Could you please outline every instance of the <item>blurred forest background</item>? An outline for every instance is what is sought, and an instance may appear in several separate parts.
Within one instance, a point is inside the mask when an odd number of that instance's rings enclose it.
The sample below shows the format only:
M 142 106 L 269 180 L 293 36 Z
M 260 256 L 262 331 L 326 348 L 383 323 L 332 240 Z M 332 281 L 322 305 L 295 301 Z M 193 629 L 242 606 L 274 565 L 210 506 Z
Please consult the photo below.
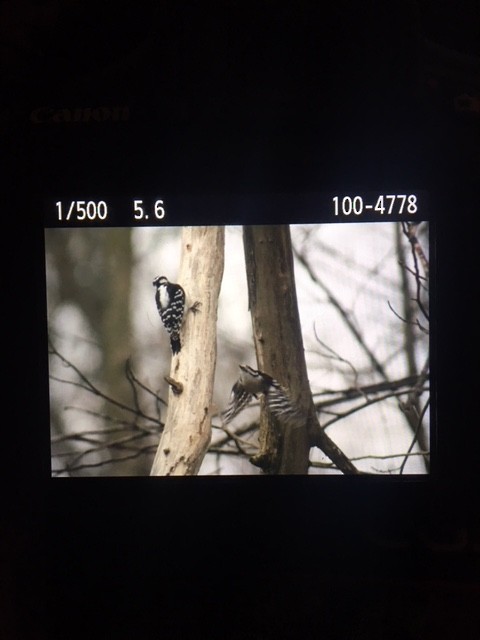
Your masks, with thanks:
M 429 472 L 430 428 L 428 294 L 428 224 L 410 225 L 391 223 L 291 225 L 298 302 L 310 385 L 321 425 L 360 471 L 378 474 L 423 474 Z M 118 476 L 149 475 L 165 417 L 171 356 L 168 337 L 155 308 L 153 278 L 162 274 L 177 283 L 181 228 L 46 229 L 46 265 L 50 350 L 51 451 L 53 476 Z M 227 406 L 232 386 L 238 377 L 238 364 L 256 365 L 248 303 L 242 227 L 226 227 L 225 266 L 218 310 L 217 359 L 212 415 L 213 437 L 199 474 L 203 475 L 240 475 L 261 473 L 248 460 L 257 450 L 258 405 L 252 404 L 224 430 L 217 414 Z M 320 450 L 311 448 L 310 474 L 340 474 Z

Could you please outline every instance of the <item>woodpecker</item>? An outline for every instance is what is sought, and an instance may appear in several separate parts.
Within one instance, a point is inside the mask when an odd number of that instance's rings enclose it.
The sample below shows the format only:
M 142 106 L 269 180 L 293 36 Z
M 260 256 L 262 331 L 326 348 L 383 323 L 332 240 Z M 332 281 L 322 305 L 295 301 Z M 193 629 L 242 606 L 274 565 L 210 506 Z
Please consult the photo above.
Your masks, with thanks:
M 223 424 L 226 425 L 231 422 L 236 415 L 237 415 L 249 404 L 253 397 L 257 397 L 256 395 L 248 392 L 238 380 L 232 387 L 228 408 L 220 414 L 221 419 Z
M 183 320 L 185 309 L 185 293 L 182 287 L 178 284 L 172 283 L 164 276 L 157 276 L 152 283 L 156 288 L 155 297 L 156 305 L 162 322 L 169 334 L 172 352 L 174 355 L 180 352 L 181 348 L 181 343 L 179 335 Z
M 246 407 L 253 398 L 263 394 L 269 410 L 283 425 L 300 426 L 305 423 L 305 415 L 291 400 L 286 389 L 277 381 L 269 375 L 246 365 L 240 365 L 240 375 L 238 380 L 233 386 L 228 407 L 221 415 L 223 425 L 227 424 Z

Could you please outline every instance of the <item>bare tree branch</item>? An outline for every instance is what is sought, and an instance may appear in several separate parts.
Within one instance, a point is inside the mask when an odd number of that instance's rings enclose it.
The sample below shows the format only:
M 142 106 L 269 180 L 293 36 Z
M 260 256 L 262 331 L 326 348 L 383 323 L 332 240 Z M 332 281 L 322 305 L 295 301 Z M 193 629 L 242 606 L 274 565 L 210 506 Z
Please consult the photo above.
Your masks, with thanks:
M 421 289 L 422 287 L 421 278 L 418 265 L 417 256 L 420 260 L 424 269 L 425 277 L 428 278 L 429 272 L 429 263 L 421 246 L 416 233 L 418 225 L 414 223 L 406 223 L 402 223 L 402 228 L 411 245 L 412 251 L 412 256 L 414 264 L 414 269 L 417 292 L 415 301 L 426 319 L 429 320 L 429 315 L 422 302 L 421 297 Z
M 305 255 L 294 250 L 295 254 L 300 263 L 302 264 L 310 277 L 326 294 L 329 302 L 337 311 L 363 351 L 364 351 L 372 365 L 373 369 L 381 375 L 384 379 L 388 379 L 383 366 L 372 351 L 368 346 L 364 338 L 359 330 L 355 325 L 350 314 L 345 310 L 343 306 L 331 290 L 327 287 L 325 283 L 321 281 L 314 271 Z
M 163 425 L 160 420 L 149 415 L 145 411 L 141 410 L 138 398 L 134 400 L 134 406 L 130 406 L 114 399 L 94 385 L 80 369 L 64 356 L 51 344 L 50 349 L 50 355 L 59 359 L 64 366 L 72 370 L 81 382 L 70 380 L 64 380 L 51 375 L 51 378 L 65 384 L 73 386 L 102 399 L 108 405 L 115 406 L 127 414 L 132 419 L 123 419 L 117 415 L 113 416 L 83 407 L 64 407 L 68 411 L 76 411 L 101 421 L 105 424 L 109 423 L 116 426 L 99 429 L 87 429 L 80 432 L 61 434 L 51 438 L 52 446 L 56 447 L 70 443 L 82 443 L 88 446 L 79 451 L 54 451 L 52 455 L 54 459 L 66 459 L 67 461 L 61 468 L 52 470 L 53 475 L 79 471 L 92 467 L 98 467 L 114 463 L 118 463 L 135 458 L 149 450 L 150 445 L 140 446 L 139 441 L 153 437 L 158 438 L 158 434 L 162 431 Z M 135 377 L 131 368 L 127 366 L 125 371 L 129 370 L 129 383 L 136 384 L 155 399 L 159 399 L 157 395 Z M 112 457 L 109 452 L 116 449 L 125 449 L 135 452 L 125 457 Z M 83 460 L 90 456 L 104 453 L 109 454 L 104 460 L 96 461 L 94 464 Z M 114 439 L 105 439 L 115 434 L 120 436 Z M 139 424 L 139 421 L 145 421 L 146 425 Z
M 361 456 L 352 457 L 352 462 L 357 462 L 370 459 L 375 460 L 386 460 L 398 458 L 401 458 L 408 457 L 406 458 L 430 455 L 428 451 L 416 451 L 418 452 L 399 453 L 395 454 L 379 455 L 372 454 Z M 310 461 L 310 466 L 319 468 L 328 469 L 336 469 L 336 467 L 333 463 L 329 462 Z
M 421 413 L 418 417 L 417 429 L 416 429 L 415 433 L 404 460 L 401 466 L 399 471 L 400 475 L 403 474 L 404 469 L 409 456 L 418 438 L 418 435 L 422 425 L 423 418 L 429 406 L 429 401 L 428 399 L 423 408 Z
M 334 418 L 323 425 L 323 429 L 327 429 L 337 422 L 360 411 L 380 402 L 383 402 L 389 399 L 394 398 L 399 398 L 410 393 L 410 390 L 401 391 L 391 392 L 373 399 L 369 399 L 360 405 L 354 407 L 342 413 L 337 414 Z M 423 390 L 428 392 L 428 387 Z
M 72 369 L 80 379 L 83 384 L 69 380 L 62 380 L 50 375 L 50 378 L 66 384 L 68 384 L 79 387 L 101 398 L 110 404 L 115 406 L 134 415 L 138 415 L 143 418 L 154 423 L 158 423 L 158 419 L 148 415 L 117 400 L 109 396 L 96 387 L 75 365 L 59 353 L 52 343 L 50 343 L 49 353 L 56 356 L 66 367 Z
M 412 320 L 408 320 L 400 315 L 393 307 L 389 300 L 387 303 L 389 308 L 396 317 L 404 323 L 416 326 L 424 333 L 427 335 L 429 334 L 429 330 L 421 324 L 419 320 L 418 319 Z

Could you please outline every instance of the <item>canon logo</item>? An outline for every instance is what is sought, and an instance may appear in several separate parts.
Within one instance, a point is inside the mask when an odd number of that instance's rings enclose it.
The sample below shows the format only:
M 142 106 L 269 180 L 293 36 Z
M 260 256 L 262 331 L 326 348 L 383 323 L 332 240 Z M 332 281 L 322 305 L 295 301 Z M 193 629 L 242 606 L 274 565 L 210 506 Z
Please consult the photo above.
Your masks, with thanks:
M 119 122 L 129 121 L 130 111 L 128 106 L 115 106 L 113 107 L 85 107 L 65 108 L 57 109 L 49 107 L 44 107 L 38 108 L 31 112 L 30 117 L 31 122 L 35 124 L 54 123 L 64 124 L 77 123 L 86 123 Z

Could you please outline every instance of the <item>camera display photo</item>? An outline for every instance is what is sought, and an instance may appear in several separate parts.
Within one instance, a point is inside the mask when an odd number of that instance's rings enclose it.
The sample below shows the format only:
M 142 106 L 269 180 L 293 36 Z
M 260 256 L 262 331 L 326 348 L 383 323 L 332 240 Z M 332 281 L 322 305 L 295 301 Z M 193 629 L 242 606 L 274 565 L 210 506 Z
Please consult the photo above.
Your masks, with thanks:
M 282 198 L 277 194 L 237 204 L 237 215 L 223 217 L 226 224 L 209 224 L 214 207 L 194 198 L 186 206 L 201 226 L 182 216 L 180 203 L 164 197 L 130 198 L 127 206 L 105 200 L 52 200 L 45 225 L 45 255 L 48 315 L 51 458 L 51 477 L 309 475 L 427 476 L 431 471 L 431 444 L 435 411 L 430 402 L 430 287 L 432 227 L 424 201 L 419 195 L 328 195 L 312 207 L 309 198 L 300 201 L 293 225 L 279 215 L 280 224 L 255 223 L 240 214 L 243 205 L 258 213 L 267 202 L 271 211 Z

